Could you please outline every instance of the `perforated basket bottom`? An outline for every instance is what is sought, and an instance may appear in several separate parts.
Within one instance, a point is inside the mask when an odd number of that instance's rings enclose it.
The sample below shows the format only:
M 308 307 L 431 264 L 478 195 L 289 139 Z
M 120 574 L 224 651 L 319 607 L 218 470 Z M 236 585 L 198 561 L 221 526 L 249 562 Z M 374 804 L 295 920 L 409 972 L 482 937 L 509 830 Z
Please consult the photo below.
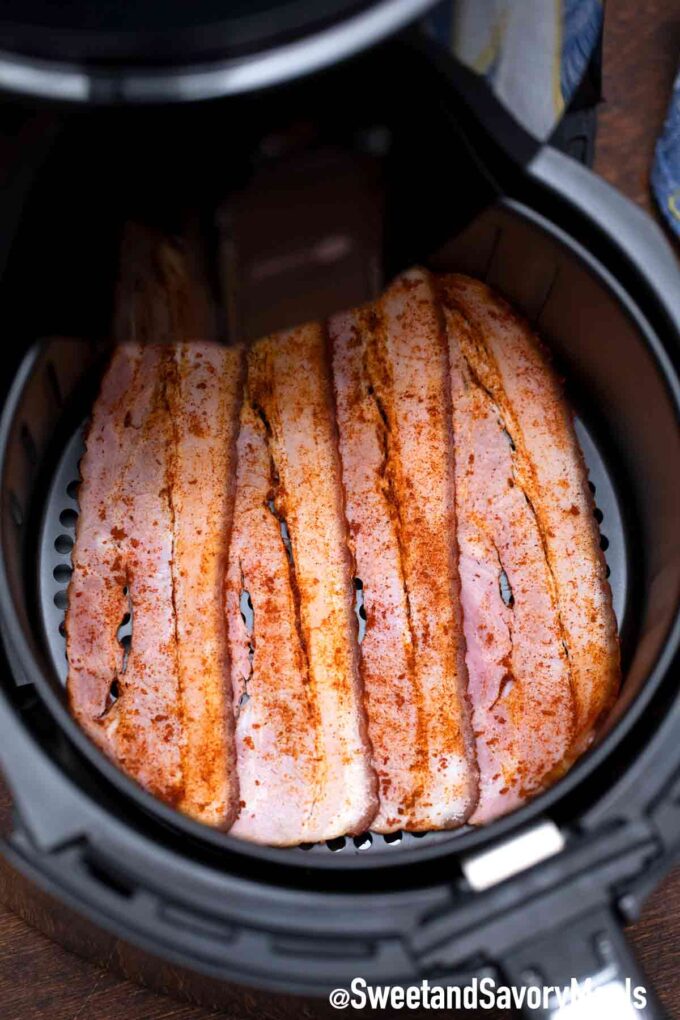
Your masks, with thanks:
M 79 428 L 68 442 L 58 463 L 49 487 L 39 539 L 38 572 L 38 599 L 44 636 L 55 672 L 61 682 L 65 685 L 68 670 L 65 639 L 65 613 L 68 598 L 67 591 L 72 568 L 71 557 L 78 514 L 79 463 L 84 451 L 85 424 Z M 582 421 L 577 418 L 576 428 L 589 470 L 590 483 L 595 495 L 597 507 L 596 516 L 601 527 L 602 545 L 606 552 L 613 595 L 614 607 L 621 632 L 624 628 L 628 593 L 627 551 L 620 503 L 607 465 L 591 434 Z M 291 849 L 290 853 L 357 852 L 394 852 L 400 848 L 410 848 L 426 839 L 428 844 L 454 839 L 467 829 L 459 829 L 451 832 L 411 833 L 400 832 L 385 836 L 369 832 L 350 838 L 343 837 L 320 844 L 307 844 Z M 118 636 L 123 640 L 127 633 L 122 627 Z

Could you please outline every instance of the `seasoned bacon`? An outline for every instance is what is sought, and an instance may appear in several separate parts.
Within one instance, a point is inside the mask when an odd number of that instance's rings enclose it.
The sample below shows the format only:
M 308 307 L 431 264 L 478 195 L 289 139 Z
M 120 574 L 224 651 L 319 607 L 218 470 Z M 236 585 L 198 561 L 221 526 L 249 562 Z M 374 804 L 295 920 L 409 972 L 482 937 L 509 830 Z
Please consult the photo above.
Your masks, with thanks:
M 150 378 L 144 387 L 138 372 L 142 349 L 134 345 L 120 345 L 115 351 L 95 405 L 86 440 L 86 450 L 81 462 L 82 483 L 79 492 L 80 511 L 72 560 L 73 569 L 69 589 L 69 606 L 66 617 L 67 654 L 69 663 L 68 692 L 71 710 L 83 728 L 103 748 L 113 753 L 107 733 L 100 718 L 106 707 L 110 688 L 122 668 L 123 650 L 115 634 L 129 606 L 125 592 L 125 573 L 121 565 L 117 536 L 119 532 L 117 490 L 131 449 L 123 440 L 124 420 L 134 406 L 149 401 L 154 380 Z
M 247 400 L 243 405 L 238 446 L 237 491 L 228 576 L 227 601 L 240 791 L 240 814 L 230 833 L 256 842 L 283 845 L 325 839 L 327 818 L 315 811 L 315 794 L 323 778 L 320 763 L 321 736 L 319 714 L 310 683 L 306 648 L 301 636 L 294 574 L 273 503 L 276 487 L 264 425 Z
M 114 328 L 115 339 L 136 341 L 117 345 L 94 407 L 81 469 L 80 510 L 67 617 L 68 690 L 72 711 L 88 734 L 139 783 L 185 812 L 212 825 L 228 827 L 236 812 L 238 799 L 227 638 L 224 623 L 224 583 L 233 510 L 236 446 L 245 352 L 196 340 L 213 335 L 214 314 L 208 290 L 191 267 L 191 246 L 175 242 L 149 227 L 130 223 L 124 233 Z M 132 615 L 132 638 L 127 654 L 116 636 L 122 620 Z
M 478 777 L 467 697 L 467 676 L 457 563 L 454 487 L 447 348 L 429 276 L 418 269 L 401 275 L 380 301 L 380 320 L 368 363 L 373 385 L 387 422 L 390 440 L 388 470 L 393 496 L 400 509 L 400 543 L 415 655 L 416 697 L 421 700 L 421 725 L 417 734 L 423 788 L 418 797 L 420 816 L 413 827 L 448 828 L 465 822 L 477 802 Z
M 241 389 L 242 350 L 197 343 L 184 345 L 121 346 L 116 348 L 95 407 L 82 468 L 81 510 L 74 551 L 67 618 L 68 690 L 72 711 L 96 742 L 128 772 L 160 798 L 213 825 L 228 825 L 238 804 L 222 596 L 233 498 L 233 478 Z M 127 656 L 115 635 L 126 613 L 132 614 L 133 638 Z
M 178 804 L 183 794 L 181 755 L 182 724 L 173 591 L 173 519 L 171 493 L 175 435 L 167 404 L 174 366 L 171 347 L 149 346 L 142 351 L 139 375 L 154 382 L 150 405 L 138 417 L 134 409 L 124 418 L 121 440 L 131 448 L 115 499 L 118 504 L 116 532 L 120 557 L 120 580 L 125 584 L 132 621 L 132 641 L 127 659 L 118 674 L 119 697 L 106 716 L 104 724 L 122 768 L 153 793 L 169 803 Z
M 346 512 L 366 618 L 365 632 L 361 648 L 361 661 L 374 763 L 379 781 L 380 809 L 371 826 L 375 832 L 391 832 L 411 825 L 420 817 L 418 798 L 423 779 L 418 768 L 418 742 L 414 738 L 420 728 L 420 700 L 415 686 L 412 636 L 400 553 L 398 509 L 391 498 L 387 477 L 386 426 L 371 388 L 366 366 L 367 348 L 372 338 L 370 323 L 375 313 L 367 309 L 334 316 L 329 325 Z
M 234 455 L 240 393 L 241 352 L 203 345 L 151 345 L 117 347 L 93 412 L 82 468 L 79 521 L 67 616 L 68 690 L 72 710 L 90 736 L 135 779 L 160 798 L 213 825 L 228 825 L 237 807 L 233 730 L 222 598 L 233 494 Z M 132 643 L 127 655 L 115 636 L 126 612 L 132 615 Z
M 574 710 L 569 665 L 563 642 L 559 608 L 537 521 L 518 479 L 517 452 L 513 450 L 501 410 L 476 378 L 476 353 L 483 341 L 448 298 L 445 282 L 441 289 L 449 347 L 455 452 L 459 562 L 470 693 L 480 775 L 480 799 L 471 821 L 482 824 L 517 807 L 563 762 L 573 738 Z
M 574 432 L 572 418 L 559 384 L 536 337 L 510 307 L 483 283 L 455 274 L 444 281 L 447 295 L 473 327 L 476 343 L 467 358 L 474 366 L 476 377 L 499 409 L 516 451 L 513 461 L 515 477 L 525 496 L 539 530 L 553 584 L 571 677 L 575 711 L 573 740 L 564 767 L 590 743 L 597 724 L 617 697 L 620 679 L 619 647 L 611 597 L 584 461 Z
M 379 830 L 448 828 L 464 822 L 477 800 L 477 775 L 466 694 L 467 683 L 455 547 L 455 513 L 447 350 L 428 276 L 419 270 L 402 275 L 374 307 L 333 321 L 330 328 L 334 359 L 340 438 L 347 509 L 367 616 L 362 656 L 374 760 L 380 777 L 381 807 L 377 822 Z
M 166 403 L 170 349 L 150 345 L 135 352 L 127 347 L 116 352 L 102 387 L 102 396 L 95 408 L 82 467 L 79 520 L 66 622 L 69 663 L 68 691 L 72 709 L 88 734 L 130 774 L 160 798 L 176 803 L 183 793 L 179 743 L 178 680 L 172 588 L 172 517 L 168 498 L 173 438 Z M 126 612 L 133 612 L 134 643 L 127 657 L 115 636 Z
M 236 447 L 243 380 L 243 349 L 196 342 L 175 346 L 176 383 L 171 392 L 169 409 L 175 431 L 175 457 L 170 489 L 174 532 L 173 575 L 182 724 L 182 760 L 185 794 L 179 807 L 193 816 L 214 825 L 227 827 L 235 816 L 238 798 L 227 637 L 224 623 L 223 592 L 233 514 Z
M 186 252 L 149 231 L 128 231 L 116 331 L 137 341 L 115 347 L 87 433 L 66 625 L 69 703 L 76 719 L 103 751 L 149 791 L 193 817 L 254 842 L 282 846 L 321 841 L 373 827 L 377 832 L 419 831 L 485 823 L 513 809 L 557 778 L 587 746 L 618 691 L 620 667 L 616 627 L 586 472 L 560 385 L 530 328 L 482 283 L 458 275 L 434 278 L 421 269 L 405 273 L 372 305 L 265 338 L 246 351 L 188 339 L 210 334 L 215 319 L 208 292 L 192 279 Z M 359 645 L 354 590 L 360 591 L 366 627 Z M 132 644 L 124 649 L 118 635 L 131 616 Z
M 256 342 L 248 356 L 248 390 L 253 406 L 265 421 L 275 483 L 274 502 L 277 514 L 285 523 L 290 536 L 296 617 L 308 664 L 308 685 L 318 732 L 319 768 L 314 794 L 315 831 L 327 838 L 360 831 L 370 823 L 377 811 L 376 780 L 371 766 L 359 675 L 351 564 L 349 555 L 333 409 L 331 384 L 323 331 L 316 325 L 309 325 Z
M 133 342 L 139 344 L 213 340 L 215 336 L 215 310 L 209 290 L 201 273 L 197 271 L 198 253 L 190 238 L 172 238 L 146 224 L 131 221 L 126 224 L 121 241 L 120 266 L 114 313 L 113 336 L 119 342 Z

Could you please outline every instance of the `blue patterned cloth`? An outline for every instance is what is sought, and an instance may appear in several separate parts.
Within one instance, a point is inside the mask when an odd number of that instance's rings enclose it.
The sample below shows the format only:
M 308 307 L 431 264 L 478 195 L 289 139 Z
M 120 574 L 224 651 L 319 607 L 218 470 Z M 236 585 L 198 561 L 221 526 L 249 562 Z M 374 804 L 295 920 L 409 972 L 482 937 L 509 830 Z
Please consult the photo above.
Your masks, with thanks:
M 669 110 L 662 134 L 657 144 L 651 180 L 653 192 L 660 209 L 672 231 L 680 238 L 680 72 L 674 86 Z
M 594 50 L 598 43 L 602 31 L 603 17 L 603 7 L 600 0 L 562 0 L 561 9 L 562 22 L 561 67 L 561 92 L 564 104 L 567 105 L 581 82 Z
M 549 137 L 581 82 L 602 32 L 603 20 L 603 0 L 445 0 L 436 6 L 428 17 L 430 31 L 444 45 L 451 49 L 464 64 L 485 78 L 496 95 L 523 126 L 537 138 L 544 140 Z M 667 119 L 657 146 L 651 178 L 652 191 L 663 215 L 672 231 L 680 238 L 680 72 L 675 83 Z

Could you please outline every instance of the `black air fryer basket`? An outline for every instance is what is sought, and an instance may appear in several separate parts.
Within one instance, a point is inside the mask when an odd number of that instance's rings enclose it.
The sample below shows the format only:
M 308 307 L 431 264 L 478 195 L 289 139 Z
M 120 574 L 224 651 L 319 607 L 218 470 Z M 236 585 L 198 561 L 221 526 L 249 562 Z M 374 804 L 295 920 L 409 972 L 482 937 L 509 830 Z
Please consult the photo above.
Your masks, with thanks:
M 461 70 L 440 68 L 409 41 L 391 44 L 304 90 L 234 100 L 195 110 L 85 113 L 69 121 L 37 173 L 0 293 L 3 333 L 17 368 L 5 401 L 0 429 L 0 613 L 7 660 L 0 678 L 0 760 L 16 804 L 14 827 L 1 848 L 14 868 L 101 930 L 199 975 L 273 992 L 323 997 L 360 975 L 375 984 L 452 983 L 490 972 L 505 982 L 567 985 L 572 977 L 643 983 L 620 932 L 673 859 L 680 832 L 680 713 L 677 690 L 680 572 L 680 390 L 677 373 L 680 333 L 680 272 L 653 223 L 585 169 L 555 151 L 531 144 Z M 385 213 L 383 279 L 412 260 L 485 278 L 528 316 L 549 345 L 566 379 L 590 473 L 621 633 L 625 681 L 618 704 L 598 742 L 554 788 L 513 814 L 485 828 L 426 834 L 370 834 L 286 850 L 251 846 L 193 822 L 154 800 L 103 758 L 70 718 L 66 708 L 63 621 L 74 533 L 82 435 L 103 368 L 119 229 L 130 214 L 170 222 L 192 203 L 208 223 L 225 191 L 242 186 L 265 136 L 286 108 L 302 109 L 324 144 L 353 149 L 379 137 Z M 226 142 L 239 137 L 241 160 Z

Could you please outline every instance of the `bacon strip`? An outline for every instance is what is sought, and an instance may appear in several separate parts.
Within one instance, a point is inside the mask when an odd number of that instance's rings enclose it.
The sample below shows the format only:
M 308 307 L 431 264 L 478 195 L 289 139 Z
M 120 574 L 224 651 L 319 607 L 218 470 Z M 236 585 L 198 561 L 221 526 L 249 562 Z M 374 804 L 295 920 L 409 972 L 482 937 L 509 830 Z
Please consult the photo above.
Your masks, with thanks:
M 227 601 L 240 791 L 240 814 L 230 832 L 237 837 L 272 845 L 288 845 L 326 838 L 325 821 L 315 810 L 315 795 L 322 778 L 319 766 L 320 727 L 316 703 L 312 696 L 306 650 L 299 631 L 294 576 L 272 502 L 276 486 L 263 423 L 246 400 L 243 406 L 238 447 L 237 491 L 228 576 Z M 253 620 L 250 630 L 246 624 L 248 609 L 242 601 L 250 599 Z
M 368 331 L 361 369 L 357 364 L 357 350 L 345 341 L 344 354 L 363 375 L 364 399 L 374 403 L 365 426 L 368 459 L 362 469 L 359 434 L 365 421 L 348 393 L 338 399 L 349 516 L 355 538 L 359 574 L 365 579 L 364 596 L 367 607 L 367 628 L 362 651 L 368 696 L 370 732 L 385 798 L 379 823 L 387 829 L 401 826 L 415 830 L 449 828 L 464 823 L 476 804 L 478 779 L 466 692 L 467 682 L 455 542 L 455 509 L 447 350 L 428 274 L 415 270 L 400 277 L 364 319 Z M 403 627 L 401 641 L 395 645 L 394 628 Z M 377 459 L 376 441 L 383 444 L 382 464 Z M 381 420 L 377 441 L 375 409 Z M 346 381 L 339 376 L 339 391 Z
M 233 514 L 236 447 L 243 380 L 243 349 L 196 342 L 175 346 L 176 383 L 172 391 L 169 409 L 174 423 L 176 451 L 171 487 L 172 516 L 174 532 L 173 576 L 183 736 L 182 751 L 184 794 L 180 807 L 185 812 L 214 826 L 229 827 L 237 810 L 238 790 L 227 638 L 224 622 L 223 592 Z
M 277 485 L 274 502 L 278 514 L 286 523 L 290 536 L 294 569 L 293 586 L 301 638 L 308 661 L 310 698 L 314 701 L 320 744 L 319 773 L 314 793 L 314 829 L 323 839 L 360 831 L 368 825 L 377 811 L 376 780 L 371 766 L 360 683 L 353 602 L 352 573 L 343 507 L 343 497 L 324 334 L 318 325 L 309 325 L 256 342 L 249 354 L 248 385 L 251 401 L 267 423 L 267 438 Z
M 127 462 L 129 448 L 122 441 L 124 419 L 137 402 L 150 398 L 149 385 L 141 387 L 138 371 L 142 350 L 134 345 L 121 345 L 116 350 L 101 387 L 86 438 L 86 449 L 81 462 L 82 483 L 79 492 L 80 511 L 72 560 L 73 569 L 69 589 L 69 604 L 66 616 L 67 653 L 69 664 L 67 691 L 71 710 L 80 724 L 102 749 L 112 752 L 109 738 L 100 718 L 106 707 L 110 687 L 122 668 L 123 650 L 116 637 L 116 632 L 129 605 L 124 592 L 125 583 L 116 533 L 117 492 L 121 474 Z
M 512 809 L 563 772 L 586 746 L 618 691 L 620 669 L 616 628 L 586 473 L 562 392 L 535 337 L 503 301 L 475 280 L 404 273 L 376 304 L 333 318 L 327 329 L 311 324 L 258 341 L 248 353 L 204 343 L 122 345 L 115 350 L 88 428 L 67 618 L 68 694 L 74 716 L 100 748 L 149 791 L 194 817 L 256 842 L 283 846 L 359 832 L 372 823 L 376 831 L 440 829 L 490 820 Z M 209 311 L 205 293 L 192 312 L 181 296 L 192 291 L 178 248 L 158 255 L 159 281 L 130 299 L 137 336 L 173 335 Z M 352 575 L 362 586 L 367 629 L 359 654 Z M 116 634 L 127 613 L 132 615 L 132 648 L 125 652 Z
M 173 591 L 173 518 L 171 494 L 175 449 L 174 430 L 167 408 L 174 367 L 171 347 L 149 346 L 142 350 L 139 373 L 142 380 L 154 380 L 150 406 L 126 413 L 121 439 L 131 450 L 116 498 L 119 506 L 116 534 L 132 620 L 132 642 L 127 660 L 118 675 L 119 697 L 105 718 L 106 732 L 113 742 L 117 762 L 144 787 L 168 803 L 179 804 L 184 792 L 181 759 L 182 722 L 179 693 L 179 676 Z
M 182 345 L 123 346 L 116 349 L 95 407 L 82 468 L 81 505 L 67 618 L 68 686 L 72 711 L 92 738 L 136 780 L 162 799 L 213 825 L 229 826 L 238 803 L 226 635 L 223 622 L 223 583 L 231 522 L 236 437 L 241 391 L 242 351 L 197 343 Z M 116 635 L 125 613 L 132 614 L 132 642 L 126 657 Z
M 209 293 L 191 265 L 191 245 L 174 242 L 149 227 L 129 223 L 124 233 L 114 329 L 117 340 L 136 339 L 116 347 L 95 406 L 82 467 L 81 503 L 67 618 L 68 688 L 72 710 L 90 736 L 135 779 L 165 801 L 210 824 L 227 828 L 236 813 L 238 798 L 227 646 L 223 610 L 224 581 L 232 517 L 237 433 L 245 352 L 202 342 L 182 342 L 213 334 L 214 315 Z M 125 655 L 116 634 L 125 614 L 133 616 L 130 653 Z
M 399 543 L 399 509 L 394 503 L 386 474 L 388 466 L 387 428 L 371 388 L 366 362 L 375 312 L 367 308 L 336 316 L 328 322 L 347 518 L 356 567 L 362 586 L 366 625 L 361 650 L 361 662 L 374 764 L 379 779 L 380 809 L 371 826 L 374 831 L 387 833 L 419 824 L 428 826 L 429 808 L 423 814 L 418 800 L 424 781 L 419 765 L 418 733 L 421 729 L 421 703 L 414 673 L 414 651 Z
M 114 312 L 113 337 L 120 342 L 151 343 L 181 342 L 194 339 L 211 340 L 215 337 L 215 312 L 213 301 L 203 275 L 198 270 L 198 253 L 190 237 L 172 238 L 149 225 L 130 221 L 125 226 L 121 242 L 120 267 Z
M 559 384 L 535 335 L 504 301 L 482 283 L 462 276 L 450 276 L 445 279 L 446 292 L 482 339 L 464 354 L 480 382 L 500 409 L 517 451 L 514 461 L 516 477 L 527 498 L 539 528 L 555 590 L 564 641 L 568 657 L 575 704 L 575 732 L 565 766 L 589 744 L 600 719 L 610 709 L 618 693 L 620 678 L 619 646 L 604 558 L 599 546 L 599 535 L 583 457 L 575 436 L 571 415 Z
M 441 289 L 448 338 L 454 425 L 459 562 L 470 693 L 480 775 L 480 799 L 470 822 L 485 823 L 519 806 L 562 761 L 573 739 L 574 711 L 569 664 L 563 644 L 559 608 L 537 521 L 517 478 L 515 459 L 501 411 L 480 383 L 466 357 L 483 343 L 449 299 L 444 285 Z
M 165 408 L 168 356 L 163 348 L 149 346 L 136 352 L 128 348 L 116 353 L 102 387 L 101 405 L 96 405 L 82 468 L 81 507 L 66 621 L 69 662 L 68 690 L 72 710 L 90 736 L 130 774 L 160 798 L 175 803 L 181 795 L 182 784 L 178 745 L 177 672 L 171 573 L 172 527 L 167 495 L 172 437 Z M 133 611 L 134 647 L 126 658 L 116 636 L 125 612 Z M 135 364 L 134 372 L 125 371 L 129 361 Z M 105 596 L 100 607 L 95 602 L 102 592 Z

